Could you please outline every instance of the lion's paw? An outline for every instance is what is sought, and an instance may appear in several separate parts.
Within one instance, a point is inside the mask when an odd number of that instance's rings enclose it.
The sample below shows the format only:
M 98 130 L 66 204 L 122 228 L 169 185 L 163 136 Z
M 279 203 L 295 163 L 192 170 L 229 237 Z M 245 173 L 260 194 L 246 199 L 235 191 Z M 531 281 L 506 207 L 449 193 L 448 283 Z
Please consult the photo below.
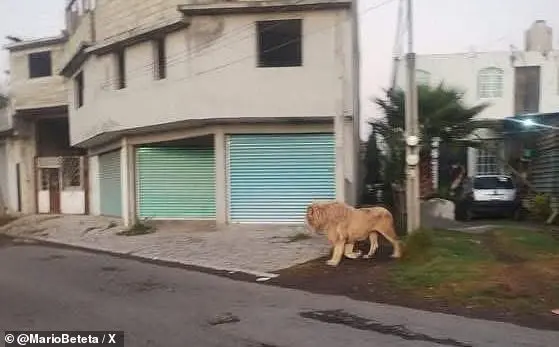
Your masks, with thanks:
M 334 260 L 328 260 L 327 262 L 326 260 L 326 265 L 331 266 L 337 266 L 338 264 L 339 263 Z
M 367 254 L 362 257 L 365 259 L 370 259 L 374 256 L 372 255 Z
M 349 253 L 345 255 L 348 258 L 352 259 L 356 259 L 362 256 L 362 252 L 358 251 L 358 252 Z

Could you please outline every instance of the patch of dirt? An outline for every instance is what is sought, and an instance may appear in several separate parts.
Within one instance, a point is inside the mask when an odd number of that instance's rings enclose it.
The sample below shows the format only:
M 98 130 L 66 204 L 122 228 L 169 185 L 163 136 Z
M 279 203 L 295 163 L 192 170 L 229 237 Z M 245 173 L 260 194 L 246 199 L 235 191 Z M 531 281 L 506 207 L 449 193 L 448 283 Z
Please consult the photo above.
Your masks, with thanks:
M 357 300 L 381 303 L 414 308 L 427 311 L 445 313 L 497 321 L 508 322 L 538 329 L 559 330 L 559 318 L 548 310 L 543 310 L 538 314 L 533 313 L 535 309 L 525 310 L 520 307 L 468 305 L 463 302 L 438 299 L 424 295 L 414 295 L 389 285 L 390 272 L 396 261 L 389 258 L 393 248 L 381 242 L 380 246 L 374 259 L 359 259 L 355 260 L 344 258 L 338 267 L 330 267 L 324 263 L 330 257 L 324 257 L 277 272 L 280 276 L 267 281 L 264 285 L 271 285 L 308 291 L 314 293 L 345 296 Z M 495 282 L 488 282 L 486 290 L 495 291 L 504 298 L 508 296 L 520 297 L 527 295 L 547 294 L 541 298 L 551 297 L 550 290 L 559 290 L 559 285 L 550 283 L 548 287 L 541 288 L 537 285 L 542 281 L 531 276 L 532 268 L 523 268 L 522 263 L 510 265 L 505 272 L 494 274 Z M 358 249 L 366 251 L 368 245 L 364 243 Z M 559 275 L 559 264 L 556 271 Z
M 492 234 L 487 234 L 482 237 L 483 243 L 495 257 L 499 261 L 505 263 L 521 263 L 527 261 L 524 257 L 509 251 L 501 244 L 497 241 L 496 237 Z

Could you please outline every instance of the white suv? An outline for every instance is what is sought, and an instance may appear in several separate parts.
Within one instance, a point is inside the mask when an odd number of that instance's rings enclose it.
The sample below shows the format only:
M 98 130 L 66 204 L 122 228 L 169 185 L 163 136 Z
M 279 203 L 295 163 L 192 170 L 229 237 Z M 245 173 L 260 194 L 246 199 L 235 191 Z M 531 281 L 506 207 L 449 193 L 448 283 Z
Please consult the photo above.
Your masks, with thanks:
M 516 186 L 511 177 L 506 175 L 478 175 L 464 181 L 462 193 L 456 201 L 455 212 L 455 220 L 469 220 L 478 214 L 487 213 L 492 213 L 505 214 L 515 219 L 520 218 L 521 201 L 518 195 Z

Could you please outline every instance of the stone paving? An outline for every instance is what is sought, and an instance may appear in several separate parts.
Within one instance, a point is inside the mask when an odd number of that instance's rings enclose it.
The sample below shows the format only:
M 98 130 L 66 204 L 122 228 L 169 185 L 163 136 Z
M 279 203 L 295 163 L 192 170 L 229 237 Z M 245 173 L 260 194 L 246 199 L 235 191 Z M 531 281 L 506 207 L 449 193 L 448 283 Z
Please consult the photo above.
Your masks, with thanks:
M 46 241 L 121 254 L 127 254 L 141 257 L 229 271 L 238 271 L 265 277 L 273 277 L 272 272 L 314 259 L 329 253 L 328 242 L 323 237 L 299 238 L 304 231 L 303 226 L 285 225 L 231 225 L 220 227 L 208 222 L 156 222 L 156 231 L 150 234 L 126 236 L 116 234 L 126 229 L 119 219 L 94 216 L 62 216 L 32 215 L 20 218 L 0 228 L 0 232 L 11 236 Z

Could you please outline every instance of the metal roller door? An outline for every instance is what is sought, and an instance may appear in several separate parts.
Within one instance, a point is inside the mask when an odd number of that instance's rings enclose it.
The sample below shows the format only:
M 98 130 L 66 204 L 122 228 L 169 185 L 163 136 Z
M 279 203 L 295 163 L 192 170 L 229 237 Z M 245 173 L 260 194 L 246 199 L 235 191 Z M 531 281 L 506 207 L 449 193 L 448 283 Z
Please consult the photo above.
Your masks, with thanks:
M 314 199 L 335 199 L 335 145 L 333 133 L 317 133 L 315 134 L 289 134 L 229 135 L 227 140 L 229 193 L 229 219 L 233 222 L 290 222 L 299 223 L 303 221 L 306 206 Z
M 5 143 L 0 142 L 0 209 L 7 208 L 9 203 L 8 188 L 8 171 L 7 164 L 8 166 L 7 153 L 7 147 Z M 1 210 L 0 214 L 5 211 Z
M 160 147 L 144 147 L 137 150 L 137 189 L 138 213 L 141 218 L 176 219 L 215 219 L 216 212 L 215 195 L 215 162 L 214 149 L 205 147 L 180 148 Z
M 121 182 L 121 154 L 119 149 L 115 151 L 99 155 L 99 174 L 100 196 L 100 211 L 102 215 L 118 217 L 122 217 L 122 205 Z

